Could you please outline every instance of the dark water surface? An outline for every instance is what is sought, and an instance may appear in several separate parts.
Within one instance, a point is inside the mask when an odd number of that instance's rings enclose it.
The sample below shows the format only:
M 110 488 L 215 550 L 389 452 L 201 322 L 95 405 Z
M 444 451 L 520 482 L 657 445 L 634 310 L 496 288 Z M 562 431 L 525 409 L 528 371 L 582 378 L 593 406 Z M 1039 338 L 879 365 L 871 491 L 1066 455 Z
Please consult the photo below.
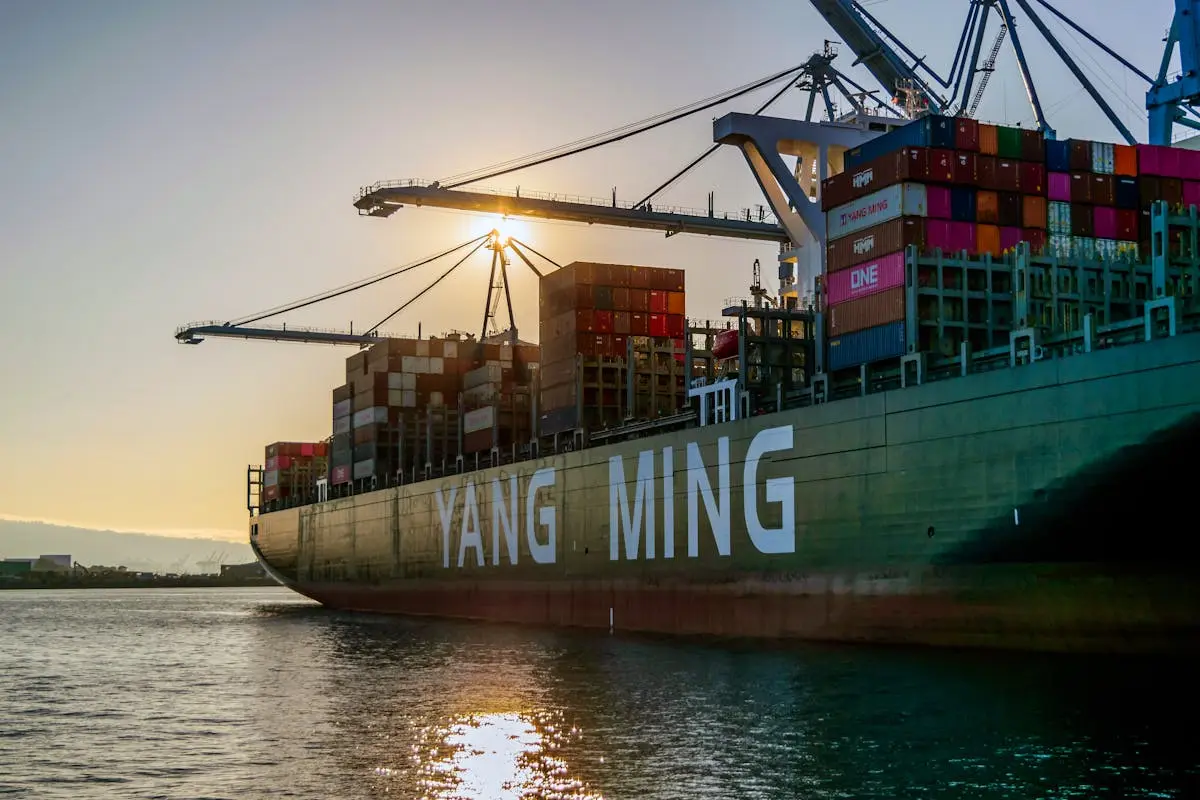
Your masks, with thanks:
M 659 640 L 476 624 L 408 620 L 327 612 L 282 589 L 0 591 L 0 796 L 35 798 L 576 798 L 931 798 L 1200 797 L 1200 757 L 1194 665 L 1131 660 L 1059 658 L 860 648 L 786 647 Z

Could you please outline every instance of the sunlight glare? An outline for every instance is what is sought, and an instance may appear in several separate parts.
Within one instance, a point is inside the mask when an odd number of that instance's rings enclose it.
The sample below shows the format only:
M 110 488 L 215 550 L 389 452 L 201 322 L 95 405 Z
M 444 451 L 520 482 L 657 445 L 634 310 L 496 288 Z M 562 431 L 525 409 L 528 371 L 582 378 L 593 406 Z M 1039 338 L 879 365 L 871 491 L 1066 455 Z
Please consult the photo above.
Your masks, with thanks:
M 530 224 L 526 221 L 511 217 L 507 217 L 497 214 L 479 214 L 472 219 L 471 237 L 481 236 L 496 230 L 500 233 L 502 241 L 506 243 L 514 237 L 519 241 L 530 241 Z

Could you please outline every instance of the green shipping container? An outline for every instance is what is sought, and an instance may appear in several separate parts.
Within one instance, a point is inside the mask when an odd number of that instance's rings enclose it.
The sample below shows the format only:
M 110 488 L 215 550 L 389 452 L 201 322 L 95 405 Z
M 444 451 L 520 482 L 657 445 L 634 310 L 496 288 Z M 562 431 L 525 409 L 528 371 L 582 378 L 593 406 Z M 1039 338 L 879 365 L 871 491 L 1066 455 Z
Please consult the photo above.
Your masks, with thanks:
M 997 154 L 1000 158 L 1013 159 L 1020 159 L 1022 154 L 1022 131 L 1018 128 L 1002 126 L 997 126 Z

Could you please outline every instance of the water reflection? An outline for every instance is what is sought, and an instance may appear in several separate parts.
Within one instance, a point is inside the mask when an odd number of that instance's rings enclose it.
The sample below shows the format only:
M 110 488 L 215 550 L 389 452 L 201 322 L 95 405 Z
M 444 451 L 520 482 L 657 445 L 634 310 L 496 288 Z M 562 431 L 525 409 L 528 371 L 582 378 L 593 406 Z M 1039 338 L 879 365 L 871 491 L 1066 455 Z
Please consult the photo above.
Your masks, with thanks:
M 567 760 L 555 754 L 563 745 L 580 738 L 581 730 L 565 725 L 560 713 L 539 715 L 504 713 L 459 716 L 444 727 L 431 727 L 423 730 L 421 740 L 413 746 L 413 759 L 417 769 L 418 785 L 428 798 L 498 799 L 535 797 L 550 800 L 589 800 L 602 797 L 589 792 L 582 781 L 572 777 Z

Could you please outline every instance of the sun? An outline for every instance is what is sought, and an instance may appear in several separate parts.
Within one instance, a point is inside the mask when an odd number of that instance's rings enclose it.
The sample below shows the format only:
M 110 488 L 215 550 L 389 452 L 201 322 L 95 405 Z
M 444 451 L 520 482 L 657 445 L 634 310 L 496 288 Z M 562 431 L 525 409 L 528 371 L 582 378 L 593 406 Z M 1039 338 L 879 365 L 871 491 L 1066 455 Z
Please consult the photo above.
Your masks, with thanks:
M 480 214 L 475 217 L 472 226 L 472 235 L 481 236 L 489 233 L 494 230 L 498 231 L 501 242 L 507 244 L 510 239 L 515 238 L 520 241 L 527 241 L 529 237 L 529 224 L 520 220 L 496 214 Z

